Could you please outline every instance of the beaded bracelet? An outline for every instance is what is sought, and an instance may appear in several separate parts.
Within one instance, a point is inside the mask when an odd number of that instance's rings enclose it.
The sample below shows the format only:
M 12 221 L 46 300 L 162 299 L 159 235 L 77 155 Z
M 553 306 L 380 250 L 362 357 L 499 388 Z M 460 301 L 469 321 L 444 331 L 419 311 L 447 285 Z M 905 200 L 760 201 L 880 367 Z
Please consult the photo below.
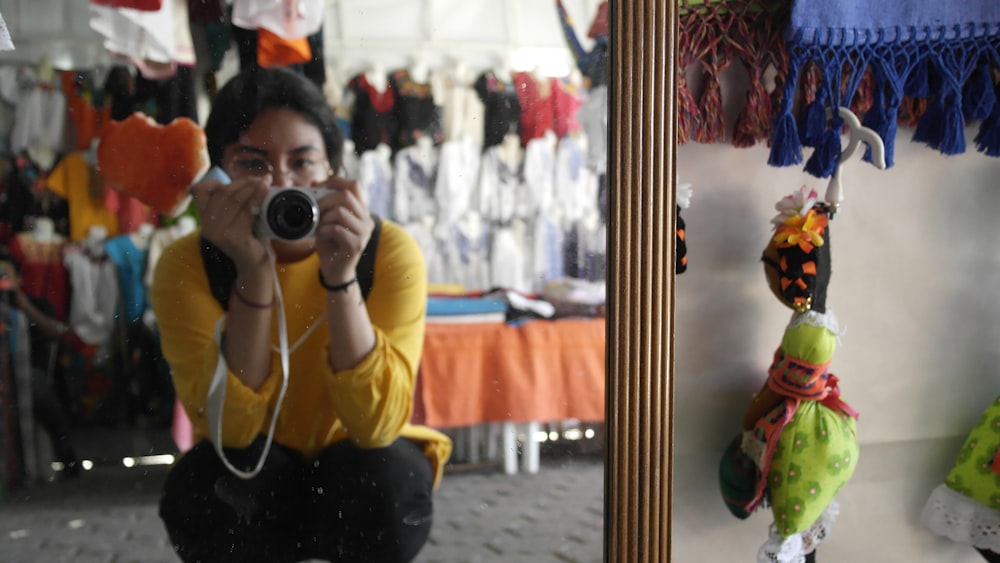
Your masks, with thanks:
M 231 294 L 235 296 L 240 302 L 249 307 L 259 309 L 269 309 L 275 304 L 275 298 L 272 294 L 272 300 L 268 303 L 259 303 L 250 300 L 243 295 L 236 286 L 233 286 Z
M 328 291 L 341 291 L 346 292 L 350 286 L 358 281 L 357 276 L 348 281 L 344 283 L 337 285 L 330 285 L 326 283 L 324 279 L 321 270 L 318 273 L 319 282 L 322 287 Z

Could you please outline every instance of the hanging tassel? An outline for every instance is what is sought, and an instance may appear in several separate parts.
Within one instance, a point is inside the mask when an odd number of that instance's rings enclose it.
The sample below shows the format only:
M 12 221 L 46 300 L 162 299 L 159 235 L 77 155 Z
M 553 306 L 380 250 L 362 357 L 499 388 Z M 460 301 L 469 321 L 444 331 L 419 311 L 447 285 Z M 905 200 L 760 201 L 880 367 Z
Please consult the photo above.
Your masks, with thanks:
M 803 146 L 814 147 L 819 143 L 825 130 L 827 125 L 826 104 L 826 92 L 821 89 L 815 99 L 807 106 L 799 128 L 799 135 Z
M 748 112 L 744 109 L 737 116 L 734 129 L 732 136 L 731 143 L 735 148 L 748 148 L 756 145 L 756 136 L 753 130 L 753 124 Z
M 878 85 L 873 80 L 872 103 L 865 113 L 862 121 L 862 125 L 875 131 L 884 140 L 885 138 L 884 131 L 886 127 L 886 110 L 884 106 L 885 101 L 884 86 Z M 872 156 L 871 148 L 866 146 L 865 152 L 863 156 L 863 161 L 867 162 L 871 162 Z
M 961 109 L 961 105 L 957 100 L 954 102 L 946 103 L 946 107 L 944 112 L 941 133 L 941 140 L 937 149 L 944 154 L 949 155 L 963 154 L 966 149 L 966 144 L 964 131 L 965 121 Z
M 994 105 L 990 115 L 982 122 L 979 130 L 974 139 L 978 151 L 992 157 L 1000 157 L 1000 83 L 995 86 L 994 96 L 998 101 Z
M 805 167 L 805 171 L 811 175 L 821 178 L 825 178 L 831 176 L 835 170 L 841 154 L 841 146 L 839 130 L 843 124 L 839 120 L 835 120 L 834 127 L 829 130 L 825 131 L 821 140 L 806 163 Z
M 721 94 L 721 87 L 717 73 L 708 73 L 706 87 L 702 95 L 699 108 L 701 116 L 700 126 L 695 131 L 695 140 L 700 143 L 711 143 L 722 141 L 725 135 L 725 117 Z
M 991 71 L 988 64 L 983 63 L 979 65 L 965 86 L 963 94 L 963 112 L 966 120 L 984 120 L 992 113 L 994 105 L 997 101 Z
M 904 95 L 919 98 L 925 98 L 931 96 L 931 91 L 929 83 L 929 64 L 927 58 L 923 58 L 916 63 L 905 82 L 904 91 Z
M 940 146 L 943 134 L 944 111 L 939 102 L 937 100 L 929 104 L 926 110 L 917 122 L 916 128 L 912 138 L 912 142 L 924 143 L 931 147 L 936 149 Z
M 994 113 L 982 121 L 980 128 L 974 140 L 978 151 L 992 157 L 1000 157 L 1000 112 L 995 110 Z
M 762 106 L 770 104 L 770 98 L 758 72 L 756 77 L 752 77 L 751 85 L 747 92 L 744 105 L 736 119 L 732 141 L 733 147 L 744 148 L 754 146 L 758 140 L 763 139 L 769 118 L 769 108 L 762 110 Z
M 779 167 L 796 165 L 802 162 L 802 151 L 795 120 L 790 111 L 786 110 L 778 116 L 774 124 L 770 145 L 770 152 L 768 160 L 768 165 Z
M 678 144 L 683 144 L 693 139 L 694 132 L 698 127 L 700 116 L 698 106 L 688 85 L 685 72 L 682 70 L 677 74 L 678 100 Z
M 884 126 L 884 130 L 877 130 L 883 140 L 884 150 L 884 155 L 887 168 L 891 168 L 894 164 L 894 150 L 895 140 L 897 133 L 897 126 L 898 106 L 894 106 L 890 104 L 886 108 L 886 114 Z

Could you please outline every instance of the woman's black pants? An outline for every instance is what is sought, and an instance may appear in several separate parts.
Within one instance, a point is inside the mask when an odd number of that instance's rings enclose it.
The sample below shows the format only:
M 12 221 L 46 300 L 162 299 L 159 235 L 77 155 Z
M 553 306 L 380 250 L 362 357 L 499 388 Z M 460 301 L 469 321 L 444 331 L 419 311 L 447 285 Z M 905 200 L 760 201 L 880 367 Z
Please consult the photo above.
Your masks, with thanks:
M 293 562 L 312 558 L 340 562 L 405 562 L 413 559 L 426 541 L 432 524 L 432 466 L 417 444 L 402 438 L 385 448 L 363 449 L 346 440 L 329 446 L 310 464 L 297 452 L 274 442 L 260 474 L 246 481 L 228 472 L 209 441 L 202 441 L 181 457 L 166 479 L 159 512 L 175 550 L 184 562 Z M 225 449 L 227 457 L 239 469 L 249 470 L 259 458 L 264 440 L 261 436 L 246 450 Z

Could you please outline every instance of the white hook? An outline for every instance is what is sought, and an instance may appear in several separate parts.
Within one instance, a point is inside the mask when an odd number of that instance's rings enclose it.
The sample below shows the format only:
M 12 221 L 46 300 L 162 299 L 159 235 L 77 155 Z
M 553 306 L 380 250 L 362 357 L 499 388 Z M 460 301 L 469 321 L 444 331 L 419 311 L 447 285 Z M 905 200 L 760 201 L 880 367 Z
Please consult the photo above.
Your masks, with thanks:
M 857 116 L 849 109 L 845 107 L 838 107 L 838 115 L 848 125 L 849 139 L 847 147 L 842 151 L 830 181 L 825 197 L 826 201 L 836 209 L 844 199 L 840 173 L 842 165 L 854 154 L 860 143 L 865 142 L 872 150 L 872 162 L 878 169 L 883 170 L 887 167 L 885 159 L 885 152 L 884 143 L 880 136 L 873 129 L 863 126 Z

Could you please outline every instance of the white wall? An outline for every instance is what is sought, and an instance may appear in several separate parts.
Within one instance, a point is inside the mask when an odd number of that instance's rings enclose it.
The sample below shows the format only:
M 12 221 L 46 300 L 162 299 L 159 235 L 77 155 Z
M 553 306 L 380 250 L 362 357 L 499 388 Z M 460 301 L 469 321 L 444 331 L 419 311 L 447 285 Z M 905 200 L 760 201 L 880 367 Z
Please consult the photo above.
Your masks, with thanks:
M 923 501 L 947 472 L 962 441 L 988 403 L 1000 392 L 1000 300 L 996 296 L 1000 279 L 1000 232 L 995 223 L 1000 207 L 1000 161 L 973 151 L 950 158 L 908 140 L 913 130 L 901 129 L 897 142 L 895 167 L 883 172 L 860 160 L 860 152 L 843 170 L 846 200 L 831 224 L 833 271 L 828 303 L 847 330 L 831 366 L 840 379 L 843 397 L 861 413 L 857 429 L 862 446 L 858 469 L 842 493 L 840 521 L 817 555 L 822 562 L 970 562 L 982 560 L 967 546 L 957 546 L 926 531 L 917 520 Z M 780 169 L 767 166 L 767 148 L 737 149 L 724 145 L 689 144 L 678 149 L 678 181 L 694 184 L 693 204 L 686 212 L 690 268 L 677 279 L 674 447 L 673 561 L 753 561 L 772 517 L 765 510 L 742 522 L 729 515 L 720 498 L 716 473 L 721 450 L 740 429 L 742 413 L 762 381 L 790 314 L 768 291 L 759 257 L 769 235 L 774 202 L 804 184 L 822 193 L 828 183 L 793 167 Z M 970 146 L 975 130 L 966 131 Z

